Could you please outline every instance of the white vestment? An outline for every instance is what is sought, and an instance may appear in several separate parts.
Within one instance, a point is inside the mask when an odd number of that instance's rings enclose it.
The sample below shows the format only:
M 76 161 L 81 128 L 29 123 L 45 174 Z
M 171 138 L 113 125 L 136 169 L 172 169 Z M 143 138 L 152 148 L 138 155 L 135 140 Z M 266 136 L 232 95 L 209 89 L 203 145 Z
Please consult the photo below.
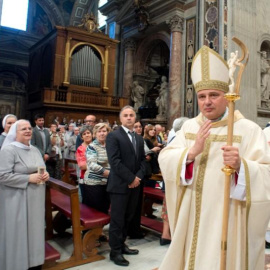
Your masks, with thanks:
M 221 241 L 225 174 L 220 170 L 224 167 L 222 146 L 226 145 L 227 137 L 227 118 L 214 123 L 209 136 L 205 143 L 204 151 L 194 160 L 193 179 L 190 183 L 181 178 L 187 153 L 194 143 L 199 129 L 203 122 L 202 113 L 196 118 L 186 121 L 174 140 L 159 153 L 159 162 L 162 174 L 166 184 L 166 198 L 169 221 L 172 237 L 172 241 L 159 270 L 215 270 L 220 269 Z M 255 270 L 264 270 L 265 233 L 270 215 L 270 152 L 263 133 L 259 126 L 243 117 L 240 112 L 236 110 L 234 128 L 233 145 L 238 147 L 244 170 L 245 184 L 242 188 L 246 195 L 242 201 L 234 199 L 230 199 L 230 206 L 227 249 L 227 270 L 240 270 L 244 269 Z M 233 174 L 231 186 L 235 188 L 235 180 Z M 187 186 L 182 183 L 189 183 Z

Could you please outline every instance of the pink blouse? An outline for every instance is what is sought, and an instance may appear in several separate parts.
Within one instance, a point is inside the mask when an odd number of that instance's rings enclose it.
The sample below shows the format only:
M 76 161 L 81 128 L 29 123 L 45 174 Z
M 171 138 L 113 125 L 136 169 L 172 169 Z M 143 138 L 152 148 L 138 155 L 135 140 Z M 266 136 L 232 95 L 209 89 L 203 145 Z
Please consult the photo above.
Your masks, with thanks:
M 79 167 L 85 165 L 87 165 L 86 155 L 85 154 L 86 150 L 87 146 L 86 148 L 83 144 L 79 146 L 76 152 L 76 159 Z M 84 175 L 86 170 L 81 170 L 80 177 L 82 179 L 84 179 Z

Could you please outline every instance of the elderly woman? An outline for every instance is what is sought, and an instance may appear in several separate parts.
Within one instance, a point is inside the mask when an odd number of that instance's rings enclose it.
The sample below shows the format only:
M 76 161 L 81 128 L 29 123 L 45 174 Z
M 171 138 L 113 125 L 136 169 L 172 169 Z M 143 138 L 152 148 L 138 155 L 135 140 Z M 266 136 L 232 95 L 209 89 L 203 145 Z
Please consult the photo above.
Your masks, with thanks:
M 0 136 L 0 150 L 6 137 L 9 131 L 11 126 L 13 125 L 11 124 L 14 124 L 17 119 L 17 117 L 15 115 L 11 114 L 7 114 L 4 118 L 2 122 L 2 124 L 4 131 Z
M 110 167 L 105 146 L 106 146 L 106 138 L 108 133 L 110 129 L 106 123 L 100 123 L 95 125 L 93 132 L 95 139 L 87 148 L 86 152 L 87 166 L 87 170 L 84 176 L 84 187 L 83 202 L 89 206 L 94 208 L 102 212 L 107 213 L 110 205 L 110 202 L 108 194 L 106 191 L 107 181 L 108 176 L 110 171 Z
M 11 128 L 0 152 L 0 203 L 1 207 L 0 216 L 0 269 L 13 270 L 41 269 L 41 265 L 44 263 L 45 243 L 44 227 L 45 205 L 45 185 L 42 184 L 49 179 L 49 175 L 45 170 L 45 165 L 42 157 L 38 149 L 30 144 L 32 133 L 32 129 L 30 123 L 26 120 L 18 120 Z
M 80 190 L 82 197 L 82 201 L 84 204 L 84 195 L 83 197 L 84 189 L 84 185 L 83 183 L 84 179 L 84 175 L 87 168 L 87 164 L 86 157 L 85 153 L 88 146 L 92 141 L 93 135 L 92 131 L 92 127 L 88 126 L 83 126 L 80 131 L 80 137 L 82 138 L 83 142 L 78 148 L 76 152 L 76 158 L 78 166 L 80 170 L 80 175 L 79 182 Z

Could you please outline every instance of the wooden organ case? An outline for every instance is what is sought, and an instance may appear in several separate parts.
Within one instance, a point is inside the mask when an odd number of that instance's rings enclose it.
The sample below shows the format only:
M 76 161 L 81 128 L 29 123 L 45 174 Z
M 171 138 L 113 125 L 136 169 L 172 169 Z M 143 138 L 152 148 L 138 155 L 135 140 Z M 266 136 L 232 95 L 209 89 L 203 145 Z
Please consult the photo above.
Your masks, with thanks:
M 118 41 L 111 39 L 106 35 L 97 31 L 90 31 L 86 29 L 77 27 L 63 27 L 57 26 L 54 30 L 31 48 L 30 52 L 29 75 L 29 89 L 28 108 L 30 111 L 31 117 L 38 112 L 44 113 L 46 125 L 50 124 L 55 117 L 70 119 L 82 119 L 89 114 L 97 115 L 97 119 L 108 119 L 111 123 L 118 118 L 118 114 L 121 108 L 128 104 L 128 100 L 114 95 L 116 49 Z

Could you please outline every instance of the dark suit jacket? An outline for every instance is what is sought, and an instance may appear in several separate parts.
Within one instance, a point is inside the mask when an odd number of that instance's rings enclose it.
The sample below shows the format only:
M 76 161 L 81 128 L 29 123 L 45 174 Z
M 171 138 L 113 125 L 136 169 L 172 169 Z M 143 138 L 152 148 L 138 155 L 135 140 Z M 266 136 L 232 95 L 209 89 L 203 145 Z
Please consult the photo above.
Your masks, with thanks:
M 109 133 L 106 140 L 106 148 L 109 162 L 111 167 L 110 172 L 108 179 L 107 191 L 117 193 L 126 193 L 128 190 L 128 185 L 132 183 L 136 176 L 143 180 L 145 172 L 145 162 L 144 143 L 143 138 L 135 133 L 136 145 L 136 155 L 133 145 L 124 129 L 121 127 L 114 131 Z
M 163 143 L 162 139 L 160 135 L 155 136 L 157 137 L 158 144 L 159 143 L 163 144 L 161 143 Z
M 50 155 L 51 149 L 51 144 L 49 131 L 46 129 L 44 129 L 46 145 L 45 152 L 44 150 L 42 136 L 41 138 L 40 132 L 37 127 L 34 127 L 33 130 L 31 142 L 32 145 L 36 146 L 39 150 L 43 158 L 44 154 L 46 154 Z

